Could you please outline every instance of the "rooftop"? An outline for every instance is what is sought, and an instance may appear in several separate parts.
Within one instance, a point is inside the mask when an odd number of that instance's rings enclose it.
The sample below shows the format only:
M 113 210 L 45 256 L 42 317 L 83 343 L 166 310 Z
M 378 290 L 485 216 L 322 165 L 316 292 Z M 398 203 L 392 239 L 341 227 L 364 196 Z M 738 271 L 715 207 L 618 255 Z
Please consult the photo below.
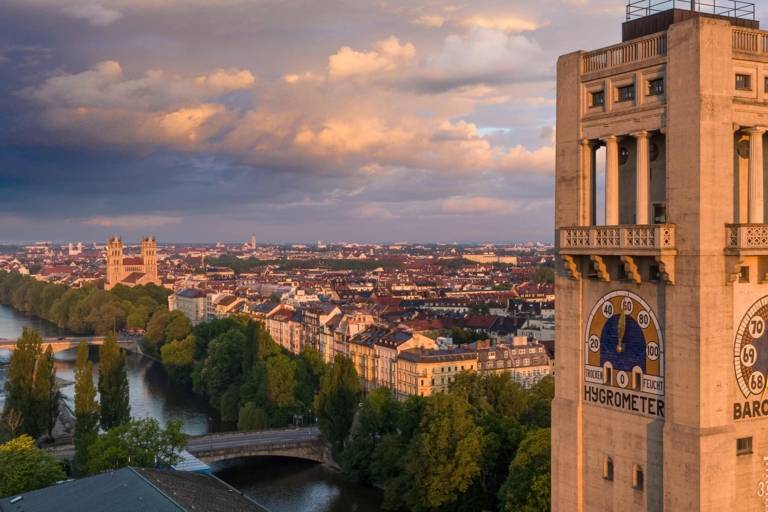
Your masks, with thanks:
M 189 510 L 204 510 L 214 512 L 264 512 L 261 508 L 222 481 L 212 476 L 180 471 L 125 468 L 75 480 L 71 480 L 20 495 L 21 499 L 11 503 L 17 496 L 0 499 L 0 512 L 46 512 L 50 511 L 65 512 L 133 512 L 137 510 L 160 512 L 175 512 Z
M 759 23 L 755 18 L 755 8 L 753 3 L 739 0 L 628 0 L 626 7 L 626 19 L 622 27 L 622 40 L 627 41 L 667 30 L 671 25 L 693 17 L 704 17 L 728 20 L 732 25 L 746 28 L 759 29 Z

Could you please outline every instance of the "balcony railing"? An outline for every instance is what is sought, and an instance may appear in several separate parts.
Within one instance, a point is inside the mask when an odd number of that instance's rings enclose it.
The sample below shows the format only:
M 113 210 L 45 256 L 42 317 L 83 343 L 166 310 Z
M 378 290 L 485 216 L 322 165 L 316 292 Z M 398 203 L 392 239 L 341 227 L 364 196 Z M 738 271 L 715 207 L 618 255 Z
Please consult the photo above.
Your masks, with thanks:
M 641 255 L 645 254 L 652 255 L 675 250 L 675 224 L 655 224 L 651 225 L 584 226 L 560 228 L 559 233 L 559 250 L 561 254 L 578 254 Z
M 726 226 L 726 247 L 729 252 L 761 254 L 768 254 L 768 224 L 730 224 Z
M 593 51 L 584 54 L 582 60 L 582 73 L 588 73 L 595 72 L 626 64 L 634 63 L 657 57 L 666 55 L 667 49 L 666 32 L 662 32 L 627 42 Z
M 768 32 L 738 28 L 734 28 L 732 34 L 732 47 L 733 51 L 750 53 L 762 55 L 768 54 Z

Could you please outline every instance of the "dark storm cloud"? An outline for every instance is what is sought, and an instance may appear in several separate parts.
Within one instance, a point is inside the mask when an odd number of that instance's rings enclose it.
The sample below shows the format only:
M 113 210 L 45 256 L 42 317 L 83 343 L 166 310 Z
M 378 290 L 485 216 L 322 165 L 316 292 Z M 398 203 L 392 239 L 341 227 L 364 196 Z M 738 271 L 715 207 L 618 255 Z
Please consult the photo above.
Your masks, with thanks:
M 553 148 L 548 133 L 554 122 L 553 64 L 557 55 L 577 47 L 610 44 L 617 38 L 621 19 L 611 1 L 518 3 L 483 0 L 459 6 L 443 1 L 405 2 L 224 0 L 220 2 L 161 0 L 10 0 L 0 4 L 0 239 L 101 238 L 113 232 L 139 233 L 150 230 L 169 240 L 239 239 L 257 230 L 260 239 L 443 240 L 551 238 Z M 596 30 L 608 21 L 616 26 L 612 33 Z

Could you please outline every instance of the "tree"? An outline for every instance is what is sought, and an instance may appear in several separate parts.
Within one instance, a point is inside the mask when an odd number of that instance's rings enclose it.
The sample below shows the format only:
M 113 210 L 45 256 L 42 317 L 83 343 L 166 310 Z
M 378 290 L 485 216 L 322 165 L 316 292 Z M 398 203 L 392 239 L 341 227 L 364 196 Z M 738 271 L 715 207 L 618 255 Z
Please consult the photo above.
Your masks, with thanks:
M 529 402 L 526 409 L 521 416 L 521 422 L 527 425 L 531 425 L 546 428 L 551 425 L 551 403 L 554 397 L 554 379 L 551 375 L 545 377 L 535 385 L 531 389 L 529 393 Z
M 344 470 L 353 480 L 372 483 L 371 466 L 377 448 L 384 438 L 397 431 L 399 415 L 401 411 L 400 403 L 395 399 L 387 388 L 379 388 L 369 393 L 355 418 L 348 445 L 341 456 L 341 464 Z
M 164 332 L 164 341 L 169 342 L 183 339 L 189 335 L 191 331 L 191 324 L 185 315 L 180 311 L 174 311 L 170 313 Z
M 87 459 L 88 449 L 98 436 L 99 414 L 99 408 L 96 398 L 96 391 L 93 380 L 93 365 L 89 359 L 89 347 L 86 341 L 82 340 L 78 347 L 75 374 L 75 416 L 76 420 L 74 437 L 75 451 L 75 465 L 80 471 L 87 466 Z
M 241 363 L 245 341 L 245 337 L 241 331 L 233 328 L 213 339 L 208 347 L 208 356 L 200 370 L 200 377 L 197 384 L 203 386 L 203 390 L 208 396 L 213 407 L 219 407 L 222 396 L 233 383 L 240 383 L 242 368 Z
M 554 269 L 550 266 L 541 266 L 537 268 L 532 277 L 532 281 L 537 284 L 550 283 L 548 284 L 554 283 Z
M 125 362 L 125 355 L 121 352 L 114 334 L 108 334 L 99 351 L 99 375 L 98 388 L 101 402 L 100 413 L 100 424 L 106 430 L 130 420 L 129 390 Z
M 175 421 L 169 422 L 165 429 L 161 428 L 159 422 L 152 417 L 142 419 L 135 419 L 112 428 L 97 438 L 88 451 L 88 473 L 95 473 L 122 468 L 129 465 L 139 467 L 145 467 L 168 466 L 181 460 L 177 452 L 186 445 L 187 437 L 181 430 L 181 422 Z
M 314 397 L 319 390 L 322 377 L 326 369 L 326 366 L 320 353 L 312 347 L 306 346 L 301 352 L 300 356 L 296 361 L 296 386 L 295 390 L 296 398 L 301 406 L 311 408 L 313 403 Z
M 146 327 L 146 331 L 143 338 L 149 343 L 151 348 L 155 351 L 165 340 L 165 331 L 170 319 L 170 314 L 168 310 L 164 308 L 160 308 L 152 315 Z
M 66 478 L 60 463 L 51 455 L 37 447 L 33 439 L 27 435 L 23 435 L 0 445 L 0 498 L 33 490 L 48 486 Z
M 516 455 L 509 468 L 509 476 L 499 492 L 499 496 L 502 512 L 545 512 L 550 510 L 551 428 L 541 428 L 530 431 L 521 443 Z
M 351 359 L 341 354 L 337 354 L 334 358 L 334 363 L 330 370 L 323 377 L 319 392 L 315 399 L 315 408 L 318 419 L 318 425 L 324 437 L 331 443 L 334 450 L 339 453 L 343 450 L 345 440 L 349 434 L 361 395 L 361 389 L 359 379 Z
M 49 437 L 52 437 L 52 430 L 58 417 L 60 397 L 61 397 L 56 381 L 53 353 L 51 346 L 49 344 L 46 351 L 39 356 L 35 373 L 33 385 L 33 399 L 35 411 L 34 416 L 37 422 L 37 430 L 42 433 L 47 433 Z
M 263 429 L 269 427 L 270 423 L 270 420 L 266 412 L 263 408 L 258 407 L 252 402 L 248 402 L 240 408 L 237 425 L 237 429 L 243 431 L 250 431 Z
M 412 441 L 406 464 L 406 476 L 412 484 L 405 496 L 406 503 L 410 509 L 416 511 L 433 509 L 447 505 L 457 500 L 460 494 L 466 491 L 481 471 L 480 465 L 485 439 L 484 433 L 471 414 L 469 404 L 461 398 L 449 394 L 439 393 L 428 398 L 417 434 Z
M 21 336 L 11 357 L 7 371 L 5 387 L 7 395 L 4 410 L 4 416 L 13 409 L 20 415 L 22 420 L 20 430 L 36 439 L 44 432 L 48 414 L 47 405 L 45 409 L 36 401 L 35 385 L 38 362 L 42 357 L 42 341 L 38 332 L 28 328 L 24 328 Z
M 130 313 L 126 316 L 126 326 L 130 329 L 138 330 L 139 329 L 145 329 L 149 320 L 149 313 L 148 309 L 142 306 L 138 306 L 131 309 Z
M 174 341 L 163 345 L 161 349 L 161 359 L 171 379 L 179 383 L 186 384 L 191 383 L 191 375 L 193 368 L 196 346 L 197 342 L 194 335 L 191 334 L 182 340 Z
M 296 365 L 289 357 L 283 354 L 280 354 L 269 358 L 266 363 L 267 397 L 270 403 L 276 407 L 281 408 L 291 408 L 295 403 L 294 396 Z

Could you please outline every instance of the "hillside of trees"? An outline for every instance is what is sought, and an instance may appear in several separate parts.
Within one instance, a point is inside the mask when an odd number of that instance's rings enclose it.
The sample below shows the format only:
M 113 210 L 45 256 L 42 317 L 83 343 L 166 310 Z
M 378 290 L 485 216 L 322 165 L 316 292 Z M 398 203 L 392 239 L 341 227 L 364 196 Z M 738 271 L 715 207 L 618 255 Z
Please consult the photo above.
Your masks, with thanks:
M 306 422 L 311 420 L 313 412 L 313 401 L 326 367 L 317 351 L 307 347 L 298 357 L 289 353 L 274 343 L 262 324 L 244 317 L 234 317 L 202 323 L 196 326 L 184 338 L 160 343 L 161 360 L 173 381 L 192 387 L 197 394 L 206 397 L 212 407 L 218 411 L 223 424 L 243 430 L 285 426 L 299 418 Z
M 217 258 L 210 258 L 206 260 L 207 265 L 227 267 L 238 273 L 248 272 L 260 266 L 274 265 L 283 270 L 290 270 L 306 268 L 326 268 L 332 270 L 370 271 L 379 268 L 389 269 L 400 267 L 401 263 L 394 259 L 371 260 L 358 260 L 321 258 L 305 260 L 264 260 L 253 258 L 243 259 L 227 255 L 223 255 Z
M 340 355 L 322 382 L 316 402 L 319 427 L 334 449 L 334 456 L 351 479 L 384 489 L 384 508 L 388 510 L 458 512 L 462 511 L 543 512 L 550 510 L 550 404 L 554 391 L 553 378 L 547 377 L 531 390 L 522 389 L 506 374 L 482 375 L 467 372 L 460 374 L 448 392 L 425 397 L 412 396 L 403 401 L 396 400 L 387 389 L 376 389 L 363 398 L 351 361 Z
M 23 313 L 44 319 L 74 334 L 95 334 L 100 335 L 125 328 L 145 329 L 153 314 L 159 310 L 167 310 L 167 298 L 170 292 L 164 288 L 153 285 L 130 288 L 120 285 L 107 292 L 97 284 L 87 285 L 81 288 L 75 288 L 39 281 L 32 277 L 12 272 L 0 271 L 0 304 L 7 305 Z

